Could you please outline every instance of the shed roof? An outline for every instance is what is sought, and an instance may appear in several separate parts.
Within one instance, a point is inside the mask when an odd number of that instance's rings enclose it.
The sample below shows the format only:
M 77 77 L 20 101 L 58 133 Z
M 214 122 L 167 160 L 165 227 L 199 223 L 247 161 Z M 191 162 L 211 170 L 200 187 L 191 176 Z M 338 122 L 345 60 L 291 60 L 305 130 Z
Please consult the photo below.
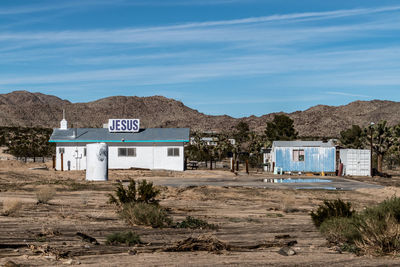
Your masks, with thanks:
M 325 142 L 321 141 L 274 141 L 272 145 L 274 147 L 333 147 L 335 146 L 332 141 Z
M 190 129 L 188 128 L 154 128 L 140 129 L 140 131 L 136 133 L 110 133 L 107 128 L 77 128 L 76 137 L 73 137 L 73 129 L 62 130 L 57 128 L 55 128 L 51 136 L 49 142 L 188 142 Z

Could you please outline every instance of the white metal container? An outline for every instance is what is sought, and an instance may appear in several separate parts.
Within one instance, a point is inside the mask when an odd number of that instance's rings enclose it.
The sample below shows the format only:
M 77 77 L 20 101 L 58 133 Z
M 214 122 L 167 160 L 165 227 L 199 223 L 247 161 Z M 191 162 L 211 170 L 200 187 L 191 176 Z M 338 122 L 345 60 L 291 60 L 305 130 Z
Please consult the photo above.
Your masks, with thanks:
M 344 169 L 343 174 L 347 176 L 370 176 L 370 164 L 371 160 L 370 155 L 370 150 L 354 149 L 340 149 L 340 159 L 343 164 Z
M 86 163 L 86 180 L 95 181 L 108 181 L 108 147 L 106 143 L 95 143 L 93 144 L 87 144 Z

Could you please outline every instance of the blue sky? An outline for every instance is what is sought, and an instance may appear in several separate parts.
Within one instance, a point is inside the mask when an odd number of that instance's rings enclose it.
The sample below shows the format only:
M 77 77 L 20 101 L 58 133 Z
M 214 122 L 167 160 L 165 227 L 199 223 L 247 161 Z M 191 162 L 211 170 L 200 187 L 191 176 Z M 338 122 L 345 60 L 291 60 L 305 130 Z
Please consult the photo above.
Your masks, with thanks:
M 0 94 L 16 90 L 25 90 L 55 95 L 73 102 L 85 102 L 113 95 L 142 96 L 161 95 L 182 101 L 186 105 L 208 114 L 226 114 L 236 117 L 267 114 L 271 112 L 304 110 L 316 104 L 341 105 L 357 100 L 382 99 L 400 101 L 400 1 L 343 0 L 331 1 L 309 0 L 145 0 L 49 1 L 2 1 L 0 3 Z

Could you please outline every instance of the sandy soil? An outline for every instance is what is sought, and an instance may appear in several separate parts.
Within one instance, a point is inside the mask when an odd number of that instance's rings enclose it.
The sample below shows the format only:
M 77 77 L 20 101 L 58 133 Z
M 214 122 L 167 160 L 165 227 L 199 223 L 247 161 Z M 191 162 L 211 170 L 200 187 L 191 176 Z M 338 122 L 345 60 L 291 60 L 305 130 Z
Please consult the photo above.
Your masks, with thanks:
M 197 230 L 168 228 L 156 229 L 145 227 L 128 227 L 116 216 L 114 207 L 107 204 L 107 194 L 112 192 L 115 182 L 132 178 L 140 179 L 145 178 L 186 177 L 231 177 L 235 175 L 225 171 L 190 171 L 182 173 L 155 171 L 130 170 L 110 172 L 110 182 L 84 182 L 84 172 L 56 172 L 52 170 L 31 170 L 32 167 L 43 166 L 47 164 L 31 163 L 26 164 L 16 161 L 0 161 L 0 212 L 6 199 L 16 198 L 24 204 L 15 216 L 0 216 L 0 265 L 10 261 L 27 266 L 48 266 L 68 264 L 75 264 L 97 266 L 183 266 L 187 265 L 200 266 L 216 266 L 220 265 L 241 266 L 264 265 L 291 266 L 320 266 L 324 265 L 339 266 L 391 266 L 400 265 L 400 258 L 384 257 L 376 258 L 364 256 L 360 257 L 349 253 L 340 253 L 328 247 L 327 243 L 311 222 L 309 212 L 314 209 L 325 199 L 341 198 L 354 203 L 356 209 L 362 209 L 394 195 L 400 195 L 399 187 L 389 186 L 379 189 L 360 189 L 356 191 L 286 190 L 257 188 L 201 186 L 184 188 L 161 187 L 161 205 L 168 208 L 174 221 L 182 220 L 188 215 L 205 220 L 220 227 L 216 230 Z M 293 248 L 297 254 L 293 256 L 284 256 L 277 253 L 281 247 L 277 246 L 239 251 L 224 251 L 218 254 L 200 251 L 192 252 L 161 252 L 162 249 L 188 237 L 197 237 L 207 235 L 235 246 L 248 246 L 277 241 L 276 236 L 289 234 L 288 240 L 296 240 L 297 244 Z M 146 244 L 134 247 L 105 245 L 106 236 L 112 233 L 130 229 L 137 232 Z M 41 187 L 53 187 L 58 191 L 49 204 L 37 204 L 35 192 Z M 95 238 L 101 244 L 97 245 L 83 241 L 76 233 L 81 232 Z

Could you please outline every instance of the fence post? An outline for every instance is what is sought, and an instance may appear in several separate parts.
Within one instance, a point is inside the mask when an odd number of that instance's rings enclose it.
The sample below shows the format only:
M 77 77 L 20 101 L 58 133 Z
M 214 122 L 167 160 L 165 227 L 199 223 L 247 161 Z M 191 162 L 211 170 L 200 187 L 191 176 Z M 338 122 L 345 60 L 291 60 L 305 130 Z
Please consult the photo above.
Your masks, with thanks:
M 63 171 L 63 166 L 64 168 L 63 163 L 63 153 L 61 153 L 61 171 Z
M 247 158 L 245 162 L 246 164 L 246 173 L 249 174 L 249 170 L 248 161 Z

